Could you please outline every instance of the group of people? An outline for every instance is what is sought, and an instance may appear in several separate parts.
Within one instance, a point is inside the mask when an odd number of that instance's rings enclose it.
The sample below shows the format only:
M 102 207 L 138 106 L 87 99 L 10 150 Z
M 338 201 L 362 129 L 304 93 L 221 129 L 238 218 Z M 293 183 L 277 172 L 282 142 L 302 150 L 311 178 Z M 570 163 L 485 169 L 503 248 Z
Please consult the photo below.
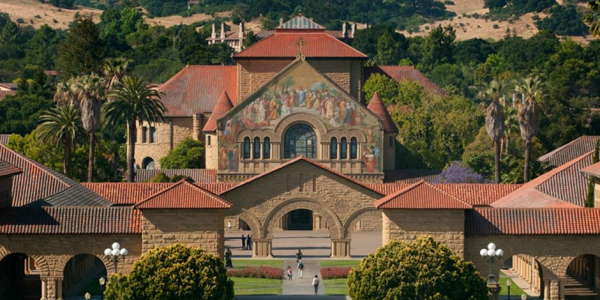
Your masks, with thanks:
M 252 250 L 252 238 L 251 234 L 248 234 L 246 237 L 243 233 L 241 237 L 242 245 L 242 250 Z
M 296 254 L 296 260 L 297 264 L 298 276 L 301 280 L 303 277 L 304 265 L 302 261 L 303 254 L 299 248 Z M 320 281 L 317 274 L 315 275 L 312 281 L 312 285 L 314 289 L 315 294 L 316 296 L 318 292 L 318 288 Z M 293 275 L 293 271 L 291 266 L 288 266 L 286 270 L 286 274 L 288 278 L 288 282 L 292 282 Z

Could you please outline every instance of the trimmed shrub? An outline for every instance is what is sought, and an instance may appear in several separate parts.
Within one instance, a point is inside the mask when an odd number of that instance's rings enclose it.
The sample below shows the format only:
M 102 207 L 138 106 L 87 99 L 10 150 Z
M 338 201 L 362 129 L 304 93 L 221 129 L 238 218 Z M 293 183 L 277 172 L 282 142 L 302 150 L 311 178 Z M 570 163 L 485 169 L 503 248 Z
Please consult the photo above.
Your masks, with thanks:
M 242 277 L 255 278 L 278 279 L 282 279 L 284 276 L 283 271 L 279 268 L 272 267 L 266 266 L 261 266 L 257 267 L 248 267 L 241 269 L 230 269 L 227 274 L 231 277 Z
M 328 268 L 321 268 L 320 272 L 323 279 L 349 278 L 348 277 L 348 275 L 352 267 L 332 267 Z

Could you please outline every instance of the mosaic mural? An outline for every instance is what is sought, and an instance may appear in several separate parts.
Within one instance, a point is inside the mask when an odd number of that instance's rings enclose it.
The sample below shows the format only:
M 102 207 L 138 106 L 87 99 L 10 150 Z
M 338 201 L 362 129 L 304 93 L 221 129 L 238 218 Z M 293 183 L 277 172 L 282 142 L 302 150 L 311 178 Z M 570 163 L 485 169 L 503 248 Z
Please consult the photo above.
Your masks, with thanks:
M 382 172 L 382 154 L 380 150 L 382 139 L 382 134 L 377 119 L 368 112 L 366 108 L 336 88 L 304 61 L 291 68 L 287 72 L 236 107 L 231 115 L 219 120 L 219 170 L 237 172 L 242 149 L 236 143 L 238 133 L 244 129 L 254 129 L 275 128 L 278 123 L 287 116 L 297 113 L 306 113 L 318 117 L 328 130 L 349 128 L 362 130 L 367 137 L 366 143 L 362 143 L 361 150 L 363 165 L 363 172 Z

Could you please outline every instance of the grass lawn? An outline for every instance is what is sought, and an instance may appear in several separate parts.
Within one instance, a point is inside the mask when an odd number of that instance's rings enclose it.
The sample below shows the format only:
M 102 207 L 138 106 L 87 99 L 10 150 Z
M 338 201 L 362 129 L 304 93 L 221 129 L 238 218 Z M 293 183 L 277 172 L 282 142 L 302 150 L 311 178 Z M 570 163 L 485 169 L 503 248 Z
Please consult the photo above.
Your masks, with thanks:
M 356 267 L 360 264 L 360 260 L 322 260 L 320 263 L 321 268 L 332 267 Z
M 283 260 L 261 260 L 239 259 L 235 259 L 231 261 L 234 268 L 235 269 L 241 269 L 247 267 L 267 266 L 275 267 L 280 268 L 283 270 Z
M 281 279 L 250 278 L 234 277 L 230 277 L 234 282 L 234 292 L 236 296 L 241 295 L 280 295 L 282 292 L 282 286 L 283 280 Z
M 510 287 L 511 295 L 511 299 L 514 295 L 516 299 L 520 299 L 520 296 L 525 293 L 513 282 L 511 282 L 511 289 Z M 501 288 L 500 295 L 503 296 L 507 296 L 508 294 L 508 288 L 506 285 L 506 281 L 509 279 L 506 277 L 501 277 L 500 280 L 501 285 L 502 289 Z
M 327 295 L 348 295 L 348 287 L 346 283 L 347 279 L 345 278 L 340 278 L 336 279 L 331 279 L 323 280 L 324 292 Z

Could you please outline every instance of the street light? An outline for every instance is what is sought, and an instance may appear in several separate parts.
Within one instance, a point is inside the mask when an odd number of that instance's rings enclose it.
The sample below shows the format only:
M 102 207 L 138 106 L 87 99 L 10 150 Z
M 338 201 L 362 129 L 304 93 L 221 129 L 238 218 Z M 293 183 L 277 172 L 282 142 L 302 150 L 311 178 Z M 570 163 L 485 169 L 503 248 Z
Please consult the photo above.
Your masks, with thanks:
M 104 284 L 105 286 L 106 280 L 105 281 L 104 277 L 100 277 L 99 282 L 101 289 L 101 294 L 100 296 L 101 300 L 103 300 Z
M 491 263 L 490 264 L 490 273 L 488 277 L 488 283 L 495 283 L 495 276 L 493 272 L 493 267 L 494 263 L 500 260 L 504 253 L 502 249 L 496 249 L 496 245 L 493 243 L 489 243 L 487 249 L 484 249 L 486 248 L 480 250 L 480 254 L 485 262 Z
M 509 279 L 507 279 L 506 285 L 508 289 L 508 300 L 510 300 L 510 296 L 511 280 Z
M 126 255 L 127 256 L 129 251 L 125 248 L 120 248 L 120 244 L 116 242 L 112 244 L 112 249 L 108 248 L 104 250 L 104 255 L 108 257 L 112 257 L 114 265 L 114 270 L 116 274 L 117 272 L 117 267 L 119 260 L 120 256 L 122 261 Z
M 526 300 L 527 298 L 528 297 L 524 294 L 522 294 L 521 297 L 522 300 Z
M 86 292 L 84 296 L 86 300 L 90 300 L 91 298 L 91 296 L 89 292 Z

